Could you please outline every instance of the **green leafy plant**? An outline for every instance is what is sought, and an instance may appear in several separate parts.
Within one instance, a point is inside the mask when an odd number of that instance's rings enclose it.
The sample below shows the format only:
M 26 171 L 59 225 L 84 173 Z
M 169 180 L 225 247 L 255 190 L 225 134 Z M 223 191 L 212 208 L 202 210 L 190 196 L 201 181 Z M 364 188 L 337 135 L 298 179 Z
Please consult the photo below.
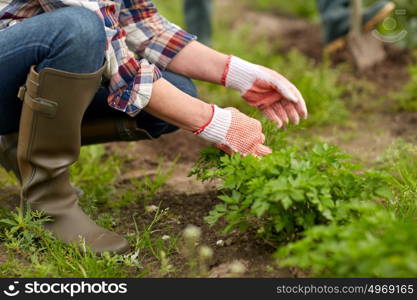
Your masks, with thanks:
M 405 11 L 405 13 L 394 13 L 392 18 L 396 19 L 397 25 L 395 29 L 396 32 L 400 32 L 402 30 L 406 30 L 407 34 L 404 39 L 399 42 L 401 46 L 406 46 L 410 47 L 417 48 L 417 38 L 415 33 L 417 30 L 417 8 L 414 0 L 393 0 L 396 4 L 398 9 Z M 379 27 L 383 27 L 383 25 Z
M 0 187 L 14 186 L 18 185 L 18 181 L 12 172 L 8 172 L 2 168 L 0 168 Z
M 147 204 L 150 199 L 154 198 L 161 189 L 171 177 L 175 170 L 176 164 L 180 156 L 178 156 L 167 166 L 162 156 L 159 160 L 158 167 L 153 175 L 146 175 L 139 179 L 135 179 L 131 181 L 137 192 L 141 194 L 140 198 L 143 200 L 145 205 Z
M 18 250 L 24 250 L 35 251 L 46 238 L 50 237 L 49 232 L 45 231 L 42 225 L 50 219 L 44 216 L 39 212 L 29 210 L 27 213 L 23 214 L 19 208 L 16 212 L 10 213 L 7 218 L 0 219 L 0 228 L 2 232 L 2 239 L 5 240 L 4 246 L 9 249 Z
M 339 80 L 344 72 L 342 67 L 331 67 L 328 61 L 318 64 L 295 49 L 285 54 L 280 51 L 280 41 L 275 39 L 272 41 L 263 35 L 253 35 L 253 28 L 243 23 L 234 24 L 233 34 L 225 34 L 223 29 L 232 26 L 222 18 L 215 28 L 214 37 L 215 48 L 224 53 L 231 53 L 251 62 L 268 67 L 279 72 L 290 80 L 299 89 L 305 100 L 309 109 L 309 120 L 302 122 L 307 126 L 313 126 L 329 124 L 342 123 L 349 114 L 342 99 L 347 92 L 354 90 L 351 84 L 342 84 Z M 232 106 L 237 108 L 246 114 L 253 115 L 255 109 L 246 104 L 237 92 L 229 90 L 217 85 L 206 83 L 198 83 L 200 97 L 223 107 Z
M 219 198 L 222 202 L 212 210 L 206 221 L 212 225 L 223 219 L 226 223 L 223 231 L 228 232 L 238 228 L 244 232 L 250 226 L 254 226 L 261 235 L 269 240 L 289 240 L 295 238 L 297 234 L 317 224 L 327 224 L 333 220 L 341 203 L 348 201 L 359 199 L 365 200 L 377 198 L 387 198 L 391 195 L 385 184 L 384 174 L 379 172 L 367 172 L 359 174 L 359 167 L 351 162 L 347 156 L 339 151 L 336 147 L 320 143 L 303 149 L 293 146 L 282 146 L 283 140 L 276 139 L 271 142 L 275 151 L 271 154 L 262 158 L 258 158 L 251 155 L 244 157 L 237 155 L 229 156 L 221 154 L 218 150 L 210 149 L 203 152 L 201 159 L 191 173 L 203 180 L 218 179 L 222 182 L 220 189 L 224 192 Z
M 304 233 L 301 240 L 287 245 L 279 249 L 276 255 L 281 266 L 286 267 L 296 267 L 308 270 L 310 276 L 365 277 L 415 277 L 417 273 L 417 241 L 415 237 L 417 233 L 417 223 L 415 219 L 406 219 L 402 220 L 396 217 L 394 213 L 377 204 L 368 201 L 366 202 L 355 202 L 342 204 L 339 214 L 330 225 L 315 226 Z M 348 213 L 349 217 L 348 222 L 345 217 Z

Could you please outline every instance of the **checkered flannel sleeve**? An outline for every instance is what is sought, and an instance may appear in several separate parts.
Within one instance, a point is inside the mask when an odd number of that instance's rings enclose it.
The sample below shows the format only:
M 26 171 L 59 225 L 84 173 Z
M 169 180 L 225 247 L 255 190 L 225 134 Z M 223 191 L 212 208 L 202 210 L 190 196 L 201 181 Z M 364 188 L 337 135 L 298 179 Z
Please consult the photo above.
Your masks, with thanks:
M 106 31 L 107 39 L 107 48 L 106 52 L 107 66 L 106 77 L 110 78 L 110 94 L 108 98 L 108 102 L 110 106 L 118 110 L 123 111 L 132 116 L 138 114 L 149 102 L 152 92 L 153 82 L 162 76 L 160 71 L 157 66 L 145 58 L 137 59 L 135 55 L 128 47 L 126 43 L 127 31 L 119 24 L 120 10 L 123 5 L 121 0 L 110 1 L 106 0 L 38 0 L 45 11 L 49 11 L 63 7 L 70 6 L 78 6 L 87 8 L 95 12 L 103 22 Z

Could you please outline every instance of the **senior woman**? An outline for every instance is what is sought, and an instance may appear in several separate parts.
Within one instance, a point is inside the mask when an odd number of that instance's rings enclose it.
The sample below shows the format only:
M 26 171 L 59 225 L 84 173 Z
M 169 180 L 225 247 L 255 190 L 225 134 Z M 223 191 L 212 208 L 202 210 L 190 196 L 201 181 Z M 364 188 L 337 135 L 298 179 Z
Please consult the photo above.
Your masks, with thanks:
M 239 91 L 248 104 L 257 107 L 280 128 L 290 121 L 296 124 L 308 114 L 303 98 L 295 86 L 275 71 L 246 61 L 234 56 L 222 54 L 199 43 L 194 36 L 184 31 L 161 16 L 150 0 L 0 0 L 0 163 L 7 169 L 15 172 L 22 184 L 20 206 L 41 211 L 52 219 L 44 226 L 65 243 L 77 243 L 82 241 L 96 253 L 106 252 L 123 253 L 129 249 L 128 242 L 122 237 L 95 224 L 79 207 L 77 192 L 70 184 L 68 167 L 78 159 L 81 145 L 113 141 L 155 138 L 180 128 L 193 132 L 199 137 L 211 142 L 227 153 L 251 154 L 260 156 L 269 154 L 271 150 L 263 145 L 264 139 L 260 122 L 245 115 L 233 108 L 224 109 L 197 99 L 194 87 L 189 78 L 220 84 Z

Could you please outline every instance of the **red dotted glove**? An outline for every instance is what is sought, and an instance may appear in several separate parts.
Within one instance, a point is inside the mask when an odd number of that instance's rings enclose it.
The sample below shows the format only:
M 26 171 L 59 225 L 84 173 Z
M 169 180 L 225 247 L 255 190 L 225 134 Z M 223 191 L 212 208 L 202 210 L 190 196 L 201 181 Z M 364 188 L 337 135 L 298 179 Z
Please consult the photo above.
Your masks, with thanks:
M 290 121 L 295 124 L 299 124 L 300 118 L 306 119 L 308 114 L 305 102 L 301 94 L 295 86 L 279 73 L 264 67 L 250 63 L 234 56 L 230 56 L 227 66 L 223 75 L 222 82 L 226 87 L 232 88 L 238 90 L 249 105 L 256 107 L 262 111 L 266 117 L 277 123 L 279 128 Z
M 271 149 L 263 144 L 265 141 L 265 137 L 262 131 L 262 125 L 258 120 L 251 118 L 240 112 L 234 108 L 230 108 L 222 109 L 212 104 L 213 112 L 212 119 L 204 126 L 195 132 L 200 137 L 216 144 L 218 148 L 229 154 L 238 153 L 245 155 L 252 154 L 256 156 L 262 156 L 272 153 Z

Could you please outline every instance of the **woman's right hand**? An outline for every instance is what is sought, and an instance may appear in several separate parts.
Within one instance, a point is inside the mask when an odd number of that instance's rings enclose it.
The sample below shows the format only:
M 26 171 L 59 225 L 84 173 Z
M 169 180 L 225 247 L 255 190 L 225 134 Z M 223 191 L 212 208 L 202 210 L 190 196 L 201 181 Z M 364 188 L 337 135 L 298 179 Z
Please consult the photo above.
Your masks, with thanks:
M 252 154 L 256 156 L 263 156 L 272 153 L 272 150 L 268 147 L 264 145 L 265 137 L 262 131 L 262 125 L 258 120 L 251 118 L 234 108 L 230 108 L 222 109 L 212 104 L 213 114 L 211 120 L 205 125 L 193 133 L 197 134 L 200 137 L 211 142 L 215 143 L 218 148 L 229 154 L 238 153 L 245 155 Z

